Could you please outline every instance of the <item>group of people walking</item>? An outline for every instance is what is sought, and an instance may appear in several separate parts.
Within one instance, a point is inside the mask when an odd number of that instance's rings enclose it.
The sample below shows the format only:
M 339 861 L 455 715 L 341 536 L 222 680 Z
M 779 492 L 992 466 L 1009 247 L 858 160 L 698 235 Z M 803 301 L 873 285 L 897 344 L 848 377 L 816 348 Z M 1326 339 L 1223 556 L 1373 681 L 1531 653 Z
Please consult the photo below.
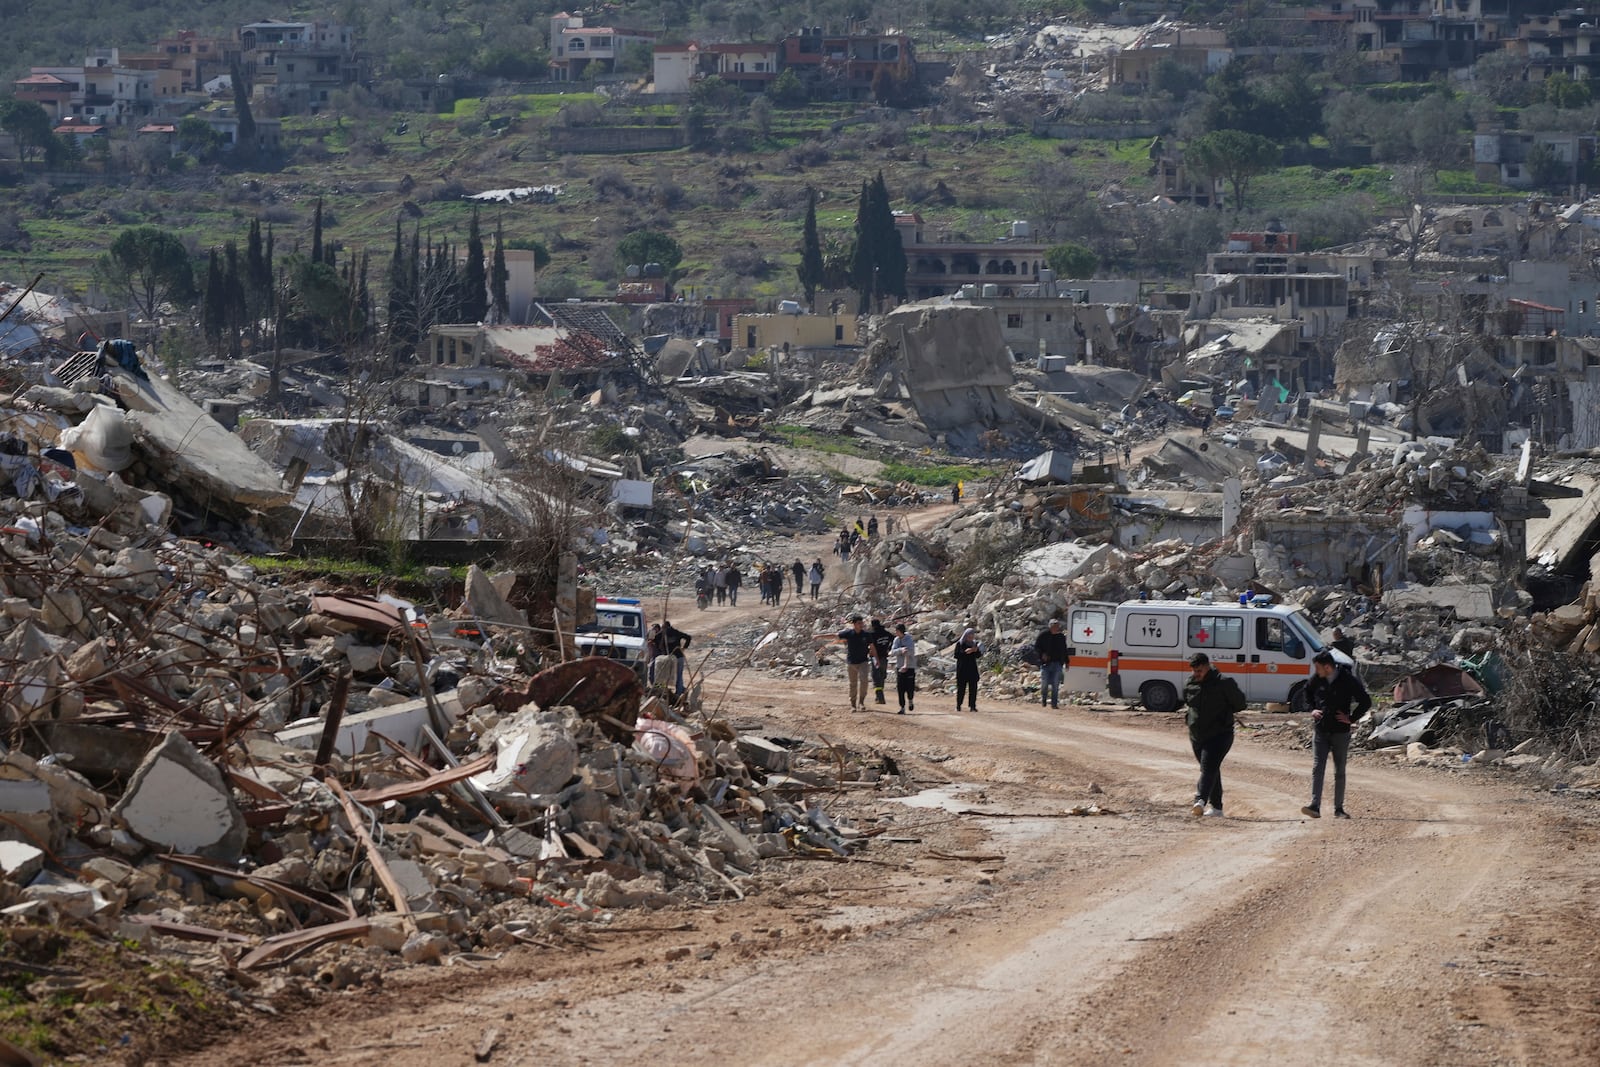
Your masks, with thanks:
M 871 619 L 870 630 L 861 614 L 851 614 L 848 627 L 831 636 L 845 647 L 851 712 L 865 711 L 869 680 L 874 692 L 874 702 L 880 705 L 887 704 L 885 691 L 888 670 L 895 670 L 899 715 L 914 710 L 917 665 L 915 642 L 904 623 L 897 624 L 892 634 L 878 617 Z
M 757 578 L 762 604 L 780 605 L 787 582 L 792 575 L 795 597 L 804 596 L 806 587 L 809 582 L 811 599 L 817 599 L 827 571 L 819 556 L 808 568 L 798 557 L 789 565 L 773 562 L 762 563 L 757 569 Z M 719 605 L 736 606 L 742 579 L 738 565 L 730 563 L 706 568 L 696 577 L 695 586 L 697 599 L 702 606 Z
M 706 604 L 737 606 L 738 593 L 743 581 L 740 567 L 735 563 L 730 562 L 706 567 L 696 579 L 696 594 Z
M 1311 818 L 1321 818 L 1326 766 L 1331 756 L 1334 767 L 1334 817 L 1350 819 L 1345 807 L 1348 754 L 1353 725 L 1372 707 L 1372 699 L 1355 673 L 1325 650 L 1312 657 L 1313 674 L 1305 691 L 1313 722 L 1313 765 L 1310 802 L 1300 812 Z M 1246 696 L 1236 681 L 1218 670 L 1204 652 L 1190 657 L 1190 676 L 1182 696 L 1191 748 L 1201 771 L 1190 811 L 1199 817 L 1221 817 L 1224 812 L 1222 765 L 1234 742 L 1235 716 L 1247 706 Z M 903 622 L 891 633 L 877 617 L 868 622 L 859 614 L 851 614 L 848 627 L 831 636 L 845 647 L 851 711 L 865 711 L 868 680 L 874 688 L 876 704 L 885 704 L 886 672 L 894 669 L 901 715 L 914 708 L 917 663 L 915 641 Z M 1059 708 L 1060 687 L 1072 657 L 1060 620 L 1052 620 L 1035 640 L 1034 649 L 1039 661 L 1041 706 Z M 955 663 L 956 710 L 975 711 L 981 661 L 986 649 L 973 627 L 967 626 L 951 647 Z

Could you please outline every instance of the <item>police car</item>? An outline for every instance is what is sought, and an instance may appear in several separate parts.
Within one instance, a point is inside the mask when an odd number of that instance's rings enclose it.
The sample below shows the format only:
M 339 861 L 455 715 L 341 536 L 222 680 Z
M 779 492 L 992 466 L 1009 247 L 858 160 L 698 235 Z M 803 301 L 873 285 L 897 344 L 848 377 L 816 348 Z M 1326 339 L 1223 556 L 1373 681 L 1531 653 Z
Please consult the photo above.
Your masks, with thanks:
M 636 598 L 597 597 L 595 603 L 595 621 L 576 627 L 575 642 L 579 656 L 600 655 L 626 662 L 641 672 L 647 662 L 645 649 L 647 629 L 643 602 Z

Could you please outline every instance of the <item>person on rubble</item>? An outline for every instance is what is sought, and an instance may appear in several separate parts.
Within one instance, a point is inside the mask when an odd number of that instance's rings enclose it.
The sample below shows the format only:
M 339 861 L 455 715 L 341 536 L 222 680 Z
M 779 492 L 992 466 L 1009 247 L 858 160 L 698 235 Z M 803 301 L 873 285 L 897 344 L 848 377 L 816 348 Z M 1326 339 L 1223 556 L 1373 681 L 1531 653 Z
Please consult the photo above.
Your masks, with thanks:
M 649 656 L 647 667 L 647 685 L 655 686 L 657 680 L 656 664 L 659 659 L 670 656 L 671 652 L 664 632 L 660 623 L 654 623 L 651 628 L 647 637 L 646 646 Z
M 963 695 L 967 698 L 968 710 L 975 713 L 981 658 L 986 648 L 978 638 L 975 628 L 966 627 L 953 646 L 956 668 L 956 710 L 960 712 Z
M 878 537 L 879 525 L 877 517 L 874 515 L 869 517 L 866 528 L 867 538 L 872 541 L 876 541 Z
M 796 597 L 802 596 L 804 592 L 804 585 L 806 574 L 806 567 L 797 556 L 792 565 L 791 570 L 793 575 Z
M 809 571 L 809 577 L 811 597 L 814 601 L 818 598 L 819 590 L 824 579 L 825 571 L 819 556 L 813 563 Z
M 961 497 L 961 484 L 958 482 L 951 487 L 951 501 L 952 505 L 959 505 Z
M 875 704 L 887 704 L 884 691 L 886 681 L 890 649 L 894 640 L 894 635 L 885 627 L 880 618 L 871 618 L 870 631 L 875 653 L 872 669 L 872 680 L 875 692 Z
M 1059 692 L 1064 672 L 1070 661 L 1066 636 L 1062 631 L 1060 619 L 1051 619 L 1047 628 L 1037 636 L 1034 648 L 1039 657 L 1040 666 L 1041 706 L 1047 705 L 1059 709 Z
M 742 582 L 741 569 L 737 563 L 730 563 L 727 568 L 725 582 L 730 606 L 736 607 L 738 594 Z
M 1322 650 L 1313 657 L 1314 675 L 1307 688 L 1307 702 L 1312 709 L 1314 756 L 1310 803 L 1300 810 L 1310 818 L 1321 818 L 1320 804 L 1328 756 L 1333 755 L 1335 818 L 1350 819 L 1345 807 L 1347 759 L 1353 724 L 1361 719 L 1372 706 L 1372 699 L 1361 682 L 1348 667 L 1338 663 L 1330 651 Z
M 916 688 L 916 659 L 915 640 L 908 632 L 907 624 L 901 623 L 896 626 L 896 636 L 889 649 L 896 675 L 899 714 L 904 715 L 908 709 L 914 712 L 914 696 Z
M 686 651 L 692 639 L 691 636 L 677 629 L 668 620 L 663 619 L 661 626 L 663 635 L 670 655 L 676 660 L 675 669 L 674 692 L 680 696 L 685 693 Z
M 1341 627 L 1335 627 L 1332 632 L 1332 637 L 1328 645 L 1354 660 L 1356 644 L 1354 640 L 1348 637 Z
M 852 712 L 865 712 L 868 678 L 877 666 L 877 654 L 872 634 L 866 630 L 863 616 L 858 613 L 849 615 L 849 626 L 834 635 L 837 641 L 845 645 L 849 693 Z
M 1246 698 L 1235 680 L 1220 673 L 1211 663 L 1206 653 L 1195 653 L 1190 659 L 1191 679 L 1184 689 L 1183 702 L 1187 708 L 1186 719 L 1193 752 L 1201 770 L 1190 812 L 1195 816 L 1223 817 L 1223 790 L 1221 766 L 1234 741 L 1234 716 L 1246 706 Z

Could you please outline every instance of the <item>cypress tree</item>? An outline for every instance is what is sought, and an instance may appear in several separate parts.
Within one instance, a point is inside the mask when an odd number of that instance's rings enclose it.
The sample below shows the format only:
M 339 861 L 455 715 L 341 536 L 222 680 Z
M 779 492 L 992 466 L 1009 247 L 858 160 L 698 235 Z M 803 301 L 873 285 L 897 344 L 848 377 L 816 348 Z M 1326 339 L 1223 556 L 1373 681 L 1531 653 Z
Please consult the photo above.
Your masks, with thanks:
M 201 321 L 203 334 L 214 348 L 219 346 L 224 325 L 225 287 L 218 252 L 214 247 L 209 254 L 206 280 L 202 303 Z
M 891 201 L 881 169 L 874 181 L 874 200 L 875 222 L 879 231 L 877 244 L 879 273 L 878 278 L 878 295 L 891 295 L 903 300 L 907 297 L 906 284 L 907 260 L 898 228 L 895 224 Z
M 244 274 L 236 242 L 229 241 L 225 244 L 223 272 L 225 323 L 228 334 L 230 358 L 237 359 L 243 355 L 242 338 L 249 315 Z
M 412 278 L 405 249 L 401 221 L 397 215 L 394 242 L 388 274 L 387 315 L 388 333 L 391 352 L 398 352 L 403 345 L 414 310 Z
M 485 261 L 485 251 L 481 233 L 479 211 L 475 206 L 470 219 L 466 258 L 462 282 L 464 301 L 462 322 L 482 322 L 488 319 L 489 306 L 488 282 Z
M 504 251 L 503 220 L 497 220 L 496 244 L 491 279 L 492 306 L 496 323 L 509 321 L 510 312 L 508 286 L 509 272 L 506 263 Z
M 313 263 L 324 262 L 323 220 L 323 202 L 320 198 L 316 203 L 314 212 L 311 257 Z
M 816 190 L 808 187 L 808 204 L 803 230 L 801 258 L 797 271 L 798 279 L 803 289 L 808 308 L 814 312 L 816 291 L 821 287 L 824 274 L 823 260 L 816 218 Z

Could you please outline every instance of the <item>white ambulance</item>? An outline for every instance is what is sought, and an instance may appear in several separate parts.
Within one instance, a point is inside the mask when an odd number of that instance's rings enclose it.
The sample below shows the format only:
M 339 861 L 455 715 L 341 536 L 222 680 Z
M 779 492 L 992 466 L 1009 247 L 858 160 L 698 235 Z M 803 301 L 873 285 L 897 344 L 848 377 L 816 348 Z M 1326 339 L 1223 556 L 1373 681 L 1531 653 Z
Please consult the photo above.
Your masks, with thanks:
M 1219 671 L 1234 678 L 1252 703 L 1283 702 L 1301 709 L 1300 695 L 1312 674 L 1312 657 L 1327 647 L 1299 607 L 1273 604 L 1269 598 L 1257 596 L 1241 603 L 1195 597 L 1182 601 L 1085 602 L 1067 608 L 1067 629 L 1071 658 L 1063 687 L 1080 692 L 1107 692 L 1114 697 L 1136 697 L 1150 711 L 1174 711 L 1180 706 L 1180 696 L 1191 675 L 1188 659 L 1203 651 Z M 1337 661 L 1354 667 L 1348 656 L 1329 648 Z

